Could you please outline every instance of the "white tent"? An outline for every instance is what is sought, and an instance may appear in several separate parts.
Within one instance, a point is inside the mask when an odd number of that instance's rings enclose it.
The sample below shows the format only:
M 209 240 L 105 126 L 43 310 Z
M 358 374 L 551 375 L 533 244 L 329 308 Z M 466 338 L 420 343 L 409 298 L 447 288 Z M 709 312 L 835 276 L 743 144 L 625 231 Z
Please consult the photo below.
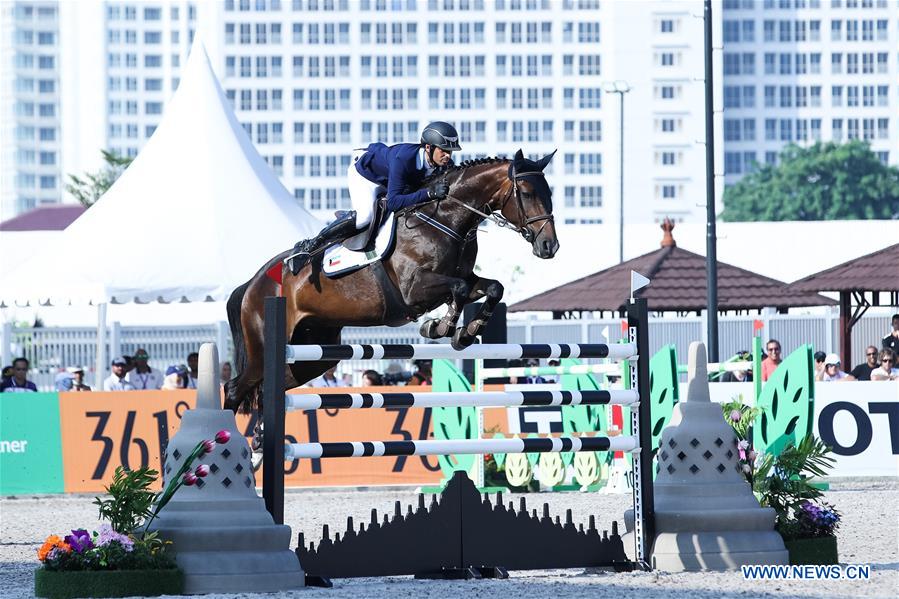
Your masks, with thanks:
M 90 209 L 44 248 L 30 248 L 37 254 L 14 269 L 4 272 L 0 287 L 0 303 L 8 305 L 45 304 L 61 305 L 90 303 L 98 306 L 99 333 L 105 337 L 106 303 L 225 300 L 233 289 L 250 278 L 267 259 L 320 230 L 321 223 L 297 204 L 258 153 L 235 116 L 213 72 L 203 45 L 196 41 L 182 74 L 182 81 L 154 135 L 114 186 Z M 97 375 L 107 368 L 104 344 L 98 344 Z
M 7 304 L 38 303 L 67 304 L 141 301 L 224 300 L 234 288 L 248 279 L 268 258 L 289 247 L 297 240 L 315 234 L 322 224 L 298 205 L 258 153 L 237 120 L 213 72 L 202 44 L 196 43 L 184 69 L 182 81 L 154 135 L 115 185 L 91 208 L 40 253 L 6 275 L 0 286 L 0 301 Z

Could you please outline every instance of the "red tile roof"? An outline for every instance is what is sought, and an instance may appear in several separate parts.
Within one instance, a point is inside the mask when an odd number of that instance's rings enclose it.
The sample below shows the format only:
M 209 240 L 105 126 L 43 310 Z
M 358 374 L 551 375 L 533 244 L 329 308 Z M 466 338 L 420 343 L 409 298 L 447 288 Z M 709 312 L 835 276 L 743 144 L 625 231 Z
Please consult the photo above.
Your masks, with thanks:
M 63 204 L 59 205 L 39 207 L 0 223 L 0 231 L 33 231 L 42 230 L 46 231 L 63 230 L 67 227 L 85 212 L 86 208 L 79 204 Z
M 791 287 L 797 291 L 875 291 L 882 292 L 899 291 L 899 243 L 893 245 L 808 276 L 793 283 Z

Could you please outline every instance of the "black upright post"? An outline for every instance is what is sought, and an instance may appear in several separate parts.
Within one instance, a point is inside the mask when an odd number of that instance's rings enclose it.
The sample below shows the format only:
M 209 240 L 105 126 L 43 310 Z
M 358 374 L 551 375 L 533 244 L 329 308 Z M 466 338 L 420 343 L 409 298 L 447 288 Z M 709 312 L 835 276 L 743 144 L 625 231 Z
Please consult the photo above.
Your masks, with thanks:
M 266 509 L 271 515 L 276 524 L 284 524 L 284 472 L 285 404 L 286 336 L 286 303 L 284 297 L 266 297 L 264 307 L 264 350 L 263 415 L 264 430 L 263 435 L 263 496 Z
M 636 339 L 629 339 L 637 344 L 638 358 L 635 374 L 640 403 L 637 415 L 632 415 L 632 424 L 637 424 L 639 445 L 641 449 L 634 464 L 640 463 L 635 473 L 634 496 L 635 535 L 640 537 L 637 540 L 638 553 L 635 560 L 644 568 L 651 568 L 651 553 L 655 535 L 654 500 L 653 485 L 652 420 L 651 416 L 648 327 L 648 309 L 646 299 L 640 298 L 628 304 L 628 324 L 630 329 L 636 333 Z
M 719 358 L 718 347 L 718 307 L 717 254 L 715 192 L 714 116 L 713 101 L 714 96 L 713 77 L 712 28 L 712 11 L 711 0 L 705 0 L 704 7 L 705 80 L 706 178 L 707 236 L 707 338 L 708 361 L 717 362 Z

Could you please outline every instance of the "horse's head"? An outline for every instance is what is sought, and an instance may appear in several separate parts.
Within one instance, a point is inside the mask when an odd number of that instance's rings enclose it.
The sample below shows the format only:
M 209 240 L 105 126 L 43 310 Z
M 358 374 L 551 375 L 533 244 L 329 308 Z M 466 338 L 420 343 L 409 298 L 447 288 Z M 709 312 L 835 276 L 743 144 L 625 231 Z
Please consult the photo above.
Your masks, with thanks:
M 522 235 L 532 246 L 534 254 L 541 258 L 553 258 L 559 247 L 552 212 L 552 192 L 545 178 L 543 171 L 553 158 L 555 151 L 536 162 L 525 158 L 522 151 L 518 149 L 509 166 L 508 175 L 512 187 L 508 198 L 501 207 L 501 212 L 504 217 L 518 228 Z

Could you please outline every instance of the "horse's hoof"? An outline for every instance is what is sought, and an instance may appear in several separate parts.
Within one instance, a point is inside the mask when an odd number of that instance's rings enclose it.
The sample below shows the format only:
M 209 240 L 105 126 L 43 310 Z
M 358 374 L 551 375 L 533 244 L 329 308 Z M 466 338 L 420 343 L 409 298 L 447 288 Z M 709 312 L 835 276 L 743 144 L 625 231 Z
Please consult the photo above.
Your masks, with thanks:
M 442 336 L 437 333 L 437 324 L 440 322 L 436 319 L 428 319 L 421 325 L 420 330 L 420 335 L 425 338 L 430 339 L 437 339 Z
M 460 327 L 457 330 L 452 339 L 451 345 L 456 351 L 460 351 L 468 347 L 474 342 L 475 338 L 466 334 L 465 328 Z

